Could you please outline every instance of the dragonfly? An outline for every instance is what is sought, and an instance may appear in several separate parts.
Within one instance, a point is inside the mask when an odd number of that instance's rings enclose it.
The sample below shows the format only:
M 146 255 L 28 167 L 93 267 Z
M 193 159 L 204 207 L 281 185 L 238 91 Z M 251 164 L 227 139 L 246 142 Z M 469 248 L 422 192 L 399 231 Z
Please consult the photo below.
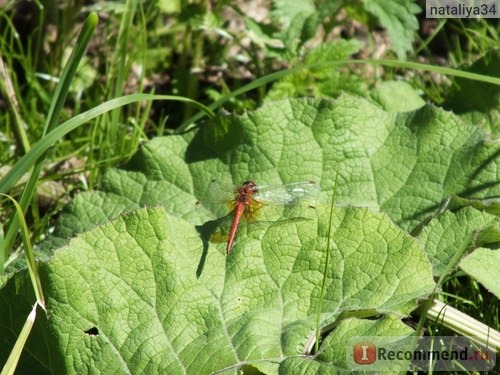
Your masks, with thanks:
M 267 205 L 280 205 L 284 206 L 295 205 L 305 200 L 315 198 L 319 191 L 319 187 L 317 183 L 313 181 L 307 181 L 295 182 L 283 185 L 275 186 L 259 186 L 254 180 L 247 180 L 240 186 L 232 189 L 232 195 L 227 203 L 232 210 L 232 221 L 227 241 L 226 250 L 226 254 L 229 254 L 233 246 L 242 217 L 246 217 L 249 220 L 253 220 L 258 210 Z M 209 189 L 211 195 L 219 197 L 225 193 L 220 193 L 221 188 L 219 183 L 213 180 Z

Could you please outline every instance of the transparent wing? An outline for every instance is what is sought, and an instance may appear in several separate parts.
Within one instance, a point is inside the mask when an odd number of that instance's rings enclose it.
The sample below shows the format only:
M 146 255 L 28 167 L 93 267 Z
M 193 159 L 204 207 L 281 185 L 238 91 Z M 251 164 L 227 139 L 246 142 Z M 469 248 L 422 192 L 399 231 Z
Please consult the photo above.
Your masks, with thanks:
M 313 181 L 300 181 L 278 186 L 258 186 L 257 191 L 254 196 L 255 199 L 264 203 L 270 203 L 284 205 L 293 205 L 305 200 L 314 200 L 320 192 L 320 189 L 317 183 Z
M 235 199 L 235 188 L 229 184 L 216 180 L 212 180 L 203 191 L 200 195 L 200 199 L 196 202 L 196 207 L 200 208 L 202 207 L 207 208 L 213 212 L 217 212 L 218 215 L 226 214 L 234 209 Z
M 235 199 L 236 192 L 236 188 L 230 184 L 217 180 L 212 180 L 210 184 L 208 185 L 206 193 L 206 199 L 211 201 L 215 203 L 222 203 L 227 204 Z

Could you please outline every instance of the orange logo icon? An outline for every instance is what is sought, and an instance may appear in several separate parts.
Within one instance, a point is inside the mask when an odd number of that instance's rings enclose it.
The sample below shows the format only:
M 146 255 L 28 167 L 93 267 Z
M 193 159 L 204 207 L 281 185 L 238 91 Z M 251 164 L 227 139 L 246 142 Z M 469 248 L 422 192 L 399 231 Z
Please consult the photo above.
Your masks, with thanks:
M 369 342 L 359 342 L 354 345 L 353 350 L 353 357 L 354 361 L 358 364 L 366 364 L 366 365 L 374 363 L 376 359 L 376 347 L 373 343 Z

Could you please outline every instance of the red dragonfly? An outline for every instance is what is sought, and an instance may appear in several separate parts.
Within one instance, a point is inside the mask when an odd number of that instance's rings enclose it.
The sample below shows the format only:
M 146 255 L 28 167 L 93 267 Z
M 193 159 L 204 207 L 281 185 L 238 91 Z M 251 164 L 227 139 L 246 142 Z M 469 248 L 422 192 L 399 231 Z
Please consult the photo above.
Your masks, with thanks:
M 250 219 L 253 219 L 255 214 L 262 206 L 270 204 L 287 205 L 294 205 L 299 203 L 305 199 L 314 198 L 319 191 L 318 185 L 313 181 L 306 181 L 290 183 L 285 185 L 277 186 L 258 186 L 253 180 L 247 180 L 239 187 L 233 190 L 234 195 L 228 203 L 233 210 L 233 218 L 228 238 L 226 249 L 226 254 L 230 253 L 235 239 L 237 230 L 242 217 L 245 216 Z M 220 198 L 220 193 L 216 192 L 218 185 L 216 181 L 213 181 L 210 188 L 212 194 L 217 194 Z

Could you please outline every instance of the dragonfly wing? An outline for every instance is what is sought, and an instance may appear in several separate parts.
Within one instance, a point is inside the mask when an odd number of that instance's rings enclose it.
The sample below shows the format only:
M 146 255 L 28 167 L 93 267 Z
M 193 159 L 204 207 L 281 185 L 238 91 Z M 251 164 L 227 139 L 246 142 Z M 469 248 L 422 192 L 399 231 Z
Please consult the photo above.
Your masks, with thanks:
M 232 185 L 222 182 L 218 180 L 212 180 L 208 186 L 206 192 L 206 200 L 209 201 L 220 204 L 228 204 L 228 202 L 234 200 L 236 195 L 235 189 Z
M 290 205 L 296 204 L 303 200 L 314 199 L 318 194 L 320 190 L 318 184 L 313 181 L 304 181 L 300 182 L 296 182 L 274 187 L 258 187 L 258 191 L 255 195 L 255 199 L 264 202 L 268 202 L 277 204 Z
M 233 210 L 235 206 L 235 192 L 233 187 L 218 180 L 214 180 L 201 192 L 199 201 L 196 203 L 196 207 L 206 209 L 213 214 L 217 216 L 222 216 L 227 214 Z

